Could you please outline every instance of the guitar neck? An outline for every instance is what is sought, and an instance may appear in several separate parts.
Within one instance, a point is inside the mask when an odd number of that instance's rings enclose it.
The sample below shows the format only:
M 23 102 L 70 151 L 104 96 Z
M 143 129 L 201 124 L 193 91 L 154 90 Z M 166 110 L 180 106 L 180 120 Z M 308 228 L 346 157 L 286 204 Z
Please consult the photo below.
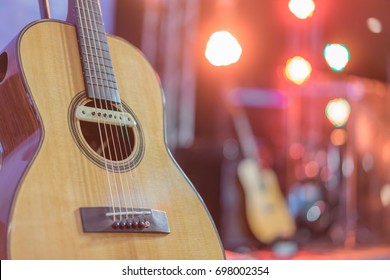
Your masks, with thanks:
M 261 166 L 261 159 L 258 154 L 258 150 L 256 141 L 250 124 L 245 112 L 241 109 L 236 109 L 233 114 L 233 118 L 234 124 L 238 137 L 241 149 L 243 154 L 245 158 L 250 158 L 255 159 Z
M 69 0 L 68 15 L 68 21 L 76 25 L 77 29 L 78 42 L 80 51 L 85 83 L 88 97 L 92 99 L 98 99 L 120 103 L 120 98 L 113 68 L 108 44 L 101 11 L 99 0 Z

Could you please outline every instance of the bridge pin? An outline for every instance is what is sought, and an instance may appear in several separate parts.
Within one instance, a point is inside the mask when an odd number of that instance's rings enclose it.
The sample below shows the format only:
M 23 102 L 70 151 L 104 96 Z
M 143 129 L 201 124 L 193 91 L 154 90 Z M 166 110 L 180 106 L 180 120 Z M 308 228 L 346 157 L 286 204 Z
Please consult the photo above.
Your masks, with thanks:
M 126 222 L 125 221 L 121 221 L 119 224 L 119 227 L 120 229 L 124 229 L 126 225 Z
M 130 229 L 132 226 L 132 224 L 130 220 L 128 220 L 125 225 L 126 230 L 127 229 Z
M 119 222 L 115 221 L 112 225 L 113 230 L 114 229 L 118 229 L 120 225 Z
M 142 229 L 145 228 L 145 222 L 139 222 L 138 224 L 138 228 Z

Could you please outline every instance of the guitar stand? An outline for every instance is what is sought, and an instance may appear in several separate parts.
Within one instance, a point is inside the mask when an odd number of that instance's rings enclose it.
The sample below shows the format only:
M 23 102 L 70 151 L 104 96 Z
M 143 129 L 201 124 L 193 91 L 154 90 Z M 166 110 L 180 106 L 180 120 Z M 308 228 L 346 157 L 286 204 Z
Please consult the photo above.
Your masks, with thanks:
M 44 19 L 50 19 L 51 17 L 50 13 L 50 9 L 49 0 L 38 0 L 39 2 L 41 18 Z

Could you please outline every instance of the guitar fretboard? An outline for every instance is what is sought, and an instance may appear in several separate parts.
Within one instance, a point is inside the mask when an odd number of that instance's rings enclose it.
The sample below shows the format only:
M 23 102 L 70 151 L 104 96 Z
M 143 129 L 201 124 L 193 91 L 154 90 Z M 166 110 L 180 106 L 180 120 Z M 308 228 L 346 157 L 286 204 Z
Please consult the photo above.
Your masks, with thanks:
M 111 59 L 110 53 L 102 17 L 99 1 L 97 0 L 76 0 L 74 9 L 78 36 L 79 45 L 81 53 L 84 76 L 88 97 L 94 99 L 98 99 L 116 102 L 119 103 L 120 99 Z

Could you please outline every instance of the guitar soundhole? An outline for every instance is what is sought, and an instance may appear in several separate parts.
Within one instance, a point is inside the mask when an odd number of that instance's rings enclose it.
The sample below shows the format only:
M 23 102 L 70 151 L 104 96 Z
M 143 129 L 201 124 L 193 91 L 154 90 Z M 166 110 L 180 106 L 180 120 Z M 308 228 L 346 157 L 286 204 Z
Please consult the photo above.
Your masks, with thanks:
M 133 129 L 131 127 L 125 126 L 119 122 L 118 125 L 105 124 L 101 122 L 96 123 L 84 121 L 80 121 L 80 127 L 83 137 L 90 147 L 93 150 L 100 156 L 108 160 L 115 161 L 121 161 L 130 157 L 135 148 L 135 138 Z M 87 107 L 104 109 L 116 112 L 120 110 L 109 102 L 95 102 L 91 101 L 83 105 Z
M 133 169 L 140 163 L 144 153 L 144 144 L 143 133 L 139 122 L 135 115 L 125 103 L 118 105 L 107 101 L 93 100 L 86 98 L 85 93 L 80 93 L 74 99 L 69 109 L 69 124 L 71 133 L 77 145 L 83 154 L 100 167 L 115 172 L 121 172 Z

